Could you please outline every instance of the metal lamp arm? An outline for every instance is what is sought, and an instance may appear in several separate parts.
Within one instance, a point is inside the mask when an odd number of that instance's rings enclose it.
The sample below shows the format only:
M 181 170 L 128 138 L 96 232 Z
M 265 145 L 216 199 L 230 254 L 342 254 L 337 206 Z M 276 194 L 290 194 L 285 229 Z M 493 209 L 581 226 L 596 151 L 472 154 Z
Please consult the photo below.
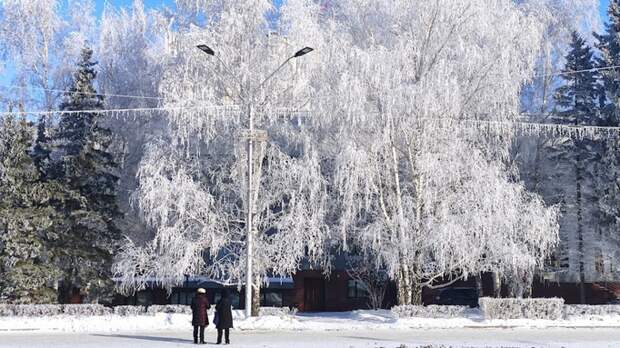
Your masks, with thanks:
M 288 58 L 276 69 L 266 78 L 264 79 L 258 87 L 258 88 L 256 89 L 261 90 L 265 83 L 269 80 L 285 66 L 290 60 L 294 58 L 294 56 L 292 56 Z
M 231 77 L 233 78 L 238 85 L 238 89 L 239 97 L 241 101 L 245 102 L 245 100 L 242 94 L 242 84 L 238 77 L 232 73 L 228 66 L 219 56 L 219 55 L 214 54 L 215 57 L 218 61 L 224 68 L 225 72 Z

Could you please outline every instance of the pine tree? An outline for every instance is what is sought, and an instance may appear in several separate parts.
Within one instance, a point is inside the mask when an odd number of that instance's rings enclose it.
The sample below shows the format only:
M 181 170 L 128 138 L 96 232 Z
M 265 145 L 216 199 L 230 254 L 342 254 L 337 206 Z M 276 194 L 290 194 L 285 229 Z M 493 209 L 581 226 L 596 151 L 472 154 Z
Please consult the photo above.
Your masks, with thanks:
M 49 238 L 53 238 L 53 222 L 55 214 L 48 201 L 53 196 L 48 185 L 39 183 L 39 174 L 28 152 L 32 144 L 32 127 L 23 119 L 16 119 L 12 116 L 7 116 L 2 122 L 2 132 L 0 132 L 0 298 L 3 302 L 20 303 L 51 303 L 56 301 L 57 296 L 53 286 L 58 274 L 53 262 L 49 246 Z
M 606 139 L 602 141 L 601 155 L 602 159 L 599 164 L 599 171 L 597 188 L 600 196 L 600 256 L 601 260 L 597 260 L 600 270 L 604 277 L 615 272 L 614 265 L 620 262 L 617 252 L 620 242 L 620 236 L 618 232 L 620 228 L 620 157 L 617 140 Z M 600 56 L 597 60 L 597 67 L 602 68 L 600 73 L 605 100 L 605 104 L 602 110 L 601 126 L 620 127 L 620 68 L 609 68 L 620 65 L 620 0 L 611 0 L 608 9 L 608 20 L 603 34 L 594 34 L 598 42 L 596 46 L 600 51 Z
M 559 254 L 560 266 L 568 271 L 566 281 L 577 281 L 581 286 L 581 302 L 585 302 L 585 292 L 584 283 L 593 275 L 588 271 L 591 263 L 586 260 L 592 252 L 592 238 L 595 234 L 594 227 L 597 223 L 596 219 L 598 206 L 596 192 L 597 163 L 600 159 L 601 143 L 591 139 L 561 138 L 553 138 L 546 142 L 544 150 L 548 164 L 547 177 L 549 186 L 546 190 L 554 196 L 548 202 L 561 205 L 563 212 L 560 222 L 562 239 Z M 556 120 L 560 123 L 578 125 L 600 125 L 601 88 L 598 82 L 598 73 L 594 70 L 593 51 L 577 33 L 573 33 L 570 52 L 566 55 L 566 65 L 562 77 L 565 83 L 557 90 L 555 98 L 560 110 L 556 110 Z
M 598 41 L 596 46 L 601 52 L 600 56 L 597 60 L 597 67 L 604 68 L 600 73 L 601 75 L 604 93 L 604 99 L 606 103 L 603 114 L 604 115 L 603 124 L 609 126 L 616 126 L 620 124 L 620 68 L 615 68 L 611 69 L 608 67 L 620 66 L 620 0 L 611 0 L 608 10 L 608 15 L 609 19 L 604 34 L 593 34 Z
M 121 215 L 117 203 L 117 165 L 108 149 L 112 139 L 110 130 L 102 126 L 101 114 L 95 111 L 103 109 L 103 98 L 97 94 L 94 83 L 96 77 L 95 64 L 92 60 L 92 49 L 84 48 L 74 77 L 73 86 L 66 95 L 60 109 L 72 113 L 62 113 L 54 140 L 55 150 L 60 159 L 54 165 L 54 178 L 68 190 L 77 194 L 80 199 L 71 199 L 64 202 L 59 208 L 64 213 L 67 223 L 67 230 L 60 239 L 60 243 L 66 247 L 59 256 L 64 272 L 64 288 L 70 291 L 72 287 L 79 287 L 85 291 L 90 301 L 99 301 L 111 294 L 111 268 L 112 258 L 120 238 L 120 232 L 115 225 L 115 219 Z
M 598 82 L 598 74 L 594 69 L 593 53 L 592 49 L 577 32 L 573 32 L 572 36 L 571 49 L 566 57 L 566 65 L 562 77 L 566 83 L 557 90 L 555 98 L 560 110 L 557 114 L 562 116 L 564 122 L 571 124 L 581 124 L 594 125 L 600 123 L 597 115 L 600 107 L 601 95 L 601 89 Z
M 41 177 L 41 179 L 45 179 L 50 169 L 50 156 L 51 152 L 50 147 L 50 140 L 47 134 L 47 122 L 45 117 L 41 117 L 37 125 L 37 131 L 35 143 L 31 156 L 38 171 Z

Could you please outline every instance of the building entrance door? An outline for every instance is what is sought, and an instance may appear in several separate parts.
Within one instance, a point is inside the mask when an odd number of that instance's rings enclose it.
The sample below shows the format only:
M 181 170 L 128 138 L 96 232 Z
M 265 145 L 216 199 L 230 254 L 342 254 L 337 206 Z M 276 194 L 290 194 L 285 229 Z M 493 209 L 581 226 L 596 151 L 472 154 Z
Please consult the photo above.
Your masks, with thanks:
M 304 278 L 304 311 L 325 311 L 325 293 L 324 280 L 320 278 Z

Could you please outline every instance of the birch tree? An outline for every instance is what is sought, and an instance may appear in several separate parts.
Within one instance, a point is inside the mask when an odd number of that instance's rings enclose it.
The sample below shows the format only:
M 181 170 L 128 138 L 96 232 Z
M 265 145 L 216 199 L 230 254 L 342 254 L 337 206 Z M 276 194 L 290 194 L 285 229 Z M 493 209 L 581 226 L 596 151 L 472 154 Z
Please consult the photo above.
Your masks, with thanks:
M 204 274 L 232 282 L 240 281 L 245 275 L 245 215 L 249 206 L 253 211 L 255 223 L 255 240 L 254 272 L 258 276 L 254 283 L 255 300 L 263 278 L 270 274 L 286 276 L 297 270 L 304 256 L 315 262 L 324 260 L 329 229 L 325 225 L 327 191 L 321 172 L 319 155 L 312 141 L 313 136 L 304 126 L 295 109 L 307 102 L 312 59 L 295 60 L 283 67 L 277 77 L 265 81 L 278 66 L 273 62 L 281 62 L 301 48 L 320 42 L 320 31 L 301 34 L 302 30 L 318 30 L 318 25 L 313 25 L 319 7 L 311 2 L 300 1 L 282 16 L 287 28 L 272 32 L 264 14 L 272 9 L 269 1 L 205 2 L 200 8 L 206 9 L 209 17 L 203 29 L 190 25 L 188 29 L 168 32 L 170 48 L 160 89 L 166 106 L 179 111 L 171 111 L 165 140 L 151 146 L 139 172 L 140 185 L 136 195 L 136 201 L 145 219 L 155 230 L 155 238 L 145 246 L 129 244 L 117 263 L 116 271 L 131 289 L 142 286 L 148 277 L 157 277 L 167 288 L 183 280 L 183 274 Z M 249 196 L 247 192 L 247 136 L 257 136 L 243 131 L 248 126 L 245 112 L 254 108 L 258 134 L 268 135 L 254 149 L 254 180 L 258 187 Z M 209 57 L 194 47 L 205 38 L 216 51 L 216 57 Z
M 343 77 L 331 81 L 335 99 L 322 106 L 336 111 L 331 113 L 343 134 L 341 155 L 337 158 L 336 183 L 342 201 L 340 227 L 342 239 L 352 232 L 362 245 L 381 255 L 390 275 L 397 281 L 399 304 L 420 303 L 422 286 L 432 284 L 437 278 L 466 277 L 469 273 L 493 269 L 506 276 L 509 270 L 530 271 L 540 265 L 557 239 L 557 227 L 554 210 L 546 208 L 537 197 L 526 194 L 508 173 L 510 169 L 503 164 L 511 138 L 445 127 L 446 121 L 459 119 L 496 120 L 511 120 L 517 112 L 520 89 L 531 72 L 544 25 L 510 2 L 392 2 L 377 5 L 368 3 L 339 3 L 334 27 L 345 32 L 350 40 L 344 44 Z M 517 234 L 519 243 L 501 253 L 493 253 L 513 233 Z M 503 193 L 504 206 L 496 211 L 496 189 Z M 537 227 L 530 231 L 523 218 L 531 214 L 537 218 L 527 223 Z M 495 218 L 500 215 L 508 217 L 502 225 Z

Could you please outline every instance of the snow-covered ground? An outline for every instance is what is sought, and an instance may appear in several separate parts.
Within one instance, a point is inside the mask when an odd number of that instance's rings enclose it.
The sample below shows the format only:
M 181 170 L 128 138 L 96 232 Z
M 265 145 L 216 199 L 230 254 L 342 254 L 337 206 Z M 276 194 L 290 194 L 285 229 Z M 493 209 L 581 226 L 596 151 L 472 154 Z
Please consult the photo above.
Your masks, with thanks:
M 359 330 L 319 331 L 248 331 L 232 330 L 231 335 L 231 347 L 290 348 L 309 348 L 313 347 L 328 348 L 446 348 L 450 347 L 455 348 L 615 348 L 620 347 L 620 333 L 618 329 L 573 329 L 563 328 L 535 329 L 460 328 L 452 329 L 375 330 L 371 331 Z M 0 347 L 5 348 L 114 348 L 118 347 L 155 348 L 192 347 L 191 331 L 187 327 L 184 331 L 140 332 L 101 334 L 39 334 L 21 335 L 9 334 L 0 336 Z M 206 334 L 206 340 L 209 345 L 215 343 L 215 333 L 210 329 Z
M 473 310 L 463 317 L 449 319 L 435 318 L 397 318 L 391 311 L 385 310 L 373 311 L 365 310 L 349 312 L 288 315 L 245 318 L 242 311 L 234 311 L 236 329 L 243 330 L 321 331 L 357 330 L 362 331 L 387 330 L 479 328 L 615 328 L 620 332 L 620 316 L 594 317 L 576 317 L 569 320 L 528 320 L 524 319 L 506 320 L 484 320 L 478 310 Z M 191 316 L 187 314 L 169 314 L 159 313 L 154 315 L 126 316 L 111 315 L 82 317 L 65 315 L 41 317 L 0 317 L 0 335 L 38 332 L 45 333 L 116 333 L 142 331 L 183 331 L 190 327 Z
M 324 313 L 244 318 L 242 311 L 235 311 L 235 328 L 232 334 L 235 347 L 346 347 L 425 347 L 431 345 L 435 347 L 572 347 L 620 347 L 620 316 L 578 318 L 557 321 L 545 320 L 483 320 L 478 311 L 473 310 L 464 317 L 451 319 L 409 318 L 397 318 L 389 311 L 359 311 L 339 313 Z M 159 314 L 154 315 L 128 316 L 113 315 L 84 317 L 60 316 L 38 317 L 0 317 L 0 347 L 91 347 L 176 347 L 190 344 L 190 316 L 185 314 Z M 206 333 L 209 342 L 214 340 L 214 328 L 209 326 Z

